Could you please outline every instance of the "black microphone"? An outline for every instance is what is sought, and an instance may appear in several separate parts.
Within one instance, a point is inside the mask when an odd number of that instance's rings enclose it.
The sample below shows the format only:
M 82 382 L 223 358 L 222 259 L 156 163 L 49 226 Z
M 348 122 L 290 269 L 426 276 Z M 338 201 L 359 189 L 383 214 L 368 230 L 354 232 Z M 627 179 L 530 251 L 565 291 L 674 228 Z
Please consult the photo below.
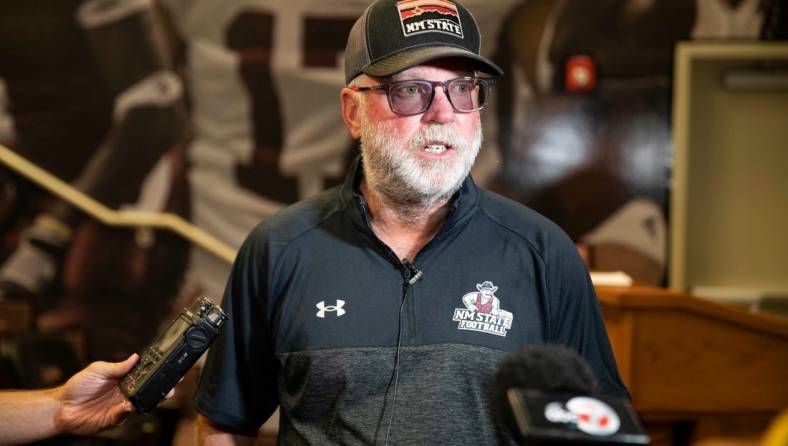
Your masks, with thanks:
M 649 440 L 629 402 L 624 400 L 598 395 L 598 382 L 589 365 L 579 354 L 563 346 L 546 345 L 525 348 L 504 360 L 497 371 L 495 381 L 495 406 L 506 433 L 512 435 L 524 445 L 535 446 L 563 444 L 576 445 L 636 445 L 649 444 Z
M 413 264 L 409 262 L 405 259 L 403 259 L 402 263 L 404 267 L 407 271 L 407 277 L 406 279 L 409 285 L 411 286 L 421 279 L 423 275 L 422 271 L 416 268 Z
M 409 285 L 414 285 L 417 281 L 421 279 L 423 275 L 422 271 L 415 268 L 412 268 L 410 281 L 408 281 Z

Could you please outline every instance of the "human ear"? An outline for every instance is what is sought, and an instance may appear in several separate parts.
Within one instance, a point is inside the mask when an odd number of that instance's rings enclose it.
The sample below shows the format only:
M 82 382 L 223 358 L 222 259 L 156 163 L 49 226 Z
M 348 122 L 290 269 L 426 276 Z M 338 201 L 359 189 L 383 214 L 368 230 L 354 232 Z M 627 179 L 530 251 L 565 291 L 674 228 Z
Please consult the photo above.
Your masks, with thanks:
M 340 100 L 342 116 L 345 124 L 353 139 L 359 139 L 361 135 L 361 106 L 359 98 L 356 96 L 356 92 L 348 88 L 343 88 L 340 94 Z

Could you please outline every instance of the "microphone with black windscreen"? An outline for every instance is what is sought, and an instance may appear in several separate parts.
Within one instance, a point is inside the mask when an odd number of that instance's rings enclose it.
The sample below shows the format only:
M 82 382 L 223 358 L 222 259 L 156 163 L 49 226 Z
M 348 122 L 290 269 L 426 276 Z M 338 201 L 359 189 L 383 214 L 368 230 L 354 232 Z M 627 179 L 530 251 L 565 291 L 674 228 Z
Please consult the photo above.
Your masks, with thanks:
M 649 444 L 649 440 L 629 402 L 624 400 L 598 395 L 598 383 L 588 363 L 577 353 L 563 346 L 546 345 L 525 348 L 504 360 L 497 371 L 495 385 L 495 404 L 497 413 L 506 431 L 524 445 L 533 446 L 566 444 L 571 445 L 636 445 Z

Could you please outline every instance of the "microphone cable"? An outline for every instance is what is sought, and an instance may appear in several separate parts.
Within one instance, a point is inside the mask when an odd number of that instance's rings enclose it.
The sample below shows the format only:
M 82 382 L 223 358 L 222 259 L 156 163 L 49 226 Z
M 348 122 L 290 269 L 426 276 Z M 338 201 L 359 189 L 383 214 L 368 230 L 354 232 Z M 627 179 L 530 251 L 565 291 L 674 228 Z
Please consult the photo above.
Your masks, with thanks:
M 390 433 L 396 408 L 398 389 L 399 370 L 400 362 L 400 355 L 402 335 L 403 328 L 402 325 L 402 314 L 408 294 L 407 292 L 401 303 L 399 311 L 398 322 L 398 326 L 397 345 L 395 354 L 394 375 L 394 394 L 392 402 L 392 407 L 386 432 L 384 446 L 388 446 L 390 435 Z
M 402 265 L 407 269 L 407 274 L 405 278 L 408 289 L 405 294 L 400 305 L 398 319 L 398 326 L 397 345 L 395 354 L 394 375 L 394 394 L 392 402 L 392 407 L 387 428 L 384 442 L 384 446 L 388 446 L 389 439 L 395 413 L 398 393 L 398 387 L 400 360 L 401 345 L 403 328 L 403 319 L 402 315 L 409 292 L 411 287 L 422 278 L 423 272 L 416 268 L 410 263 L 404 260 Z

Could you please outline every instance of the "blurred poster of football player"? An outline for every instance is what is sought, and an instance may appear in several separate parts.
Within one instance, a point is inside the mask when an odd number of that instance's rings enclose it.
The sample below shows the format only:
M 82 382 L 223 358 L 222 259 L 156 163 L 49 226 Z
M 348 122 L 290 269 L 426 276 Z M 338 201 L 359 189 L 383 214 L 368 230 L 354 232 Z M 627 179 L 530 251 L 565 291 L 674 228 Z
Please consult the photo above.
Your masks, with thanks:
M 8 102 L 7 89 L 4 81 L 0 77 L 0 144 L 7 145 L 11 144 L 14 138 L 13 122 L 8 110 Z
M 16 188 L 8 173 L 0 168 L 0 232 L 3 236 L 0 245 L 0 253 L 7 253 L 8 237 L 6 236 L 10 220 L 8 217 L 14 212 L 14 198 L 16 195 Z M 4 80 L 0 77 L 0 144 L 7 146 L 11 145 L 15 138 L 14 126 L 12 118 L 8 110 L 8 97 L 6 84 Z
M 764 6 L 766 2 L 762 0 L 696 0 L 697 6 L 697 17 L 691 33 L 692 38 L 697 39 L 732 38 L 758 38 L 761 34 L 765 16 Z
M 761 38 L 765 40 L 788 40 L 788 4 L 783 0 L 763 0 L 763 12 L 764 16 L 763 27 L 761 31 Z
M 762 23 L 757 0 L 728 1 L 724 0 L 606 0 L 591 2 L 533 0 L 522 3 L 512 14 L 500 41 L 501 58 L 509 61 L 509 76 L 499 84 L 499 133 L 503 162 L 500 189 L 536 209 L 561 225 L 578 244 L 586 244 L 591 268 L 624 270 L 641 282 L 659 285 L 664 279 L 671 151 L 670 117 L 673 49 L 675 42 L 693 37 L 757 36 Z
M 171 68 L 169 55 L 150 0 L 67 0 L 55 2 L 3 2 L 0 8 L 0 77 L 5 81 L 14 133 L 11 149 L 111 208 L 135 204 L 149 210 L 160 210 L 166 205 L 176 164 L 174 156 L 164 156 L 184 138 L 187 117 L 184 105 L 182 84 Z M 41 211 L 23 233 L 16 248 L 0 269 L 0 282 L 4 296 L 39 296 L 48 292 L 60 273 L 76 294 L 98 293 L 115 298 L 114 290 L 137 287 L 137 291 L 151 297 L 155 285 L 148 281 L 144 292 L 140 285 L 148 274 L 171 274 L 163 281 L 177 282 L 177 262 L 168 257 L 153 260 L 156 266 L 139 256 L 155 248 L 154 239 L 144 237 L 119 250 L 117 245 L 100 239 L 101 232 L 112 232 L 89 220 L 90 231 L 82 231 L 86 216 L 65 201 L 48 198 L 33 206 Z M 19 193 L 19 200 L 31 200 Z
M 357 151 L 344 128 L 336 100 L 336 93 L 344 85 L 342 55 L 351 25 L 368 5 L 370 0 L 297 0 L 284 2 L 276 0 L 216 1 L 198 0 L 159 0 L 187 48 L 187 75 L 194 133 L 188 150 L 193 222 L 236 248 L 250 229 L 262 218 L 297 200 L 314 194 L 339 182 Z M 202 252 L 194 251 L 185 285 L 209 295 L 221 295 L 229 270 L 227 263 Z M 465 5 L 474 12 L 485 35 L 495 36 L 504 17 L 516 0 L 468 0 Z M 496 42 L 491 39 L 482 44 L 490 55 Z M 493 148 L 485 151 L 496 158 L 498 152 Z

